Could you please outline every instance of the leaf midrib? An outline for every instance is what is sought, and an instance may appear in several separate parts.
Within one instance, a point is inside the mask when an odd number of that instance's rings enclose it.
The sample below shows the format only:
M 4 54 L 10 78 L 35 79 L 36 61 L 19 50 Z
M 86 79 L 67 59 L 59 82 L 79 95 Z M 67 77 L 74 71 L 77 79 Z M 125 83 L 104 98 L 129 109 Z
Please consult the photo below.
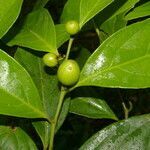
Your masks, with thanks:
M 40 40 L 39 41 L 43 42 L 50 52 L 51 49 L 53 49 L 50 44 L 46 41 L 40 36 L 35 32 L 32 30 L 28 28 L 26 28 L 28 31 L 36 37 L 38 37 L 36 38 Z
M 82 25 L 87 21 L 85 21 L 87 17 L 88 19 L 89 14 L 93 11 L 98 2 L 96 3 L 95 3 L 93 7 L 89 12 L 88 14 L 87 12 L 87 14 L 82 21 L 81 23 L 80 21 L 80 26 L 84 26 Z M 81 6 L 82 0 L 80 2 L 80 13 L 81 15 Z M 110 4 L 113 0 L 112 0 L 107 4 L 106 5 L 105 7 Z M 98 11 L 100 12 L 103 8 L 102 8 Z M 80 15 L 80 20 L 81 20 L 81 16 Z M 104 0 L 104 2 L 105 2 L 105 1 Z
M 110 118 L 116 119 L 116 117 L 113 112 L 108 109 L 109 108 L 103 109 L 103 106 L 102 108 L 102 109 L 101 109 L 92 103 L 91 104 L 90 98 L 85 99 L 82 97 L 81 97 L 77 99 L 84 102 L 88 102 L 86 103 L 89 104 L 93 107 L 95 108 L 93 109 L 95 109 L 99 112 L 101 113 L 96 113 L 97 116 L 101 115 L 101 116 L 105 115 L 105 117 L 101 117 L 101 118 L 105 118 L 106 117 L 107 118 L 108 117 L 112 117 Z M 75 111 L 71 111 L 72 113 L 77 114 L 83 115 L 87 117 L 88 117 L 90 116 L 80 113 L 76 113 Z M 97 117 L 91 117 L 94 118 L 99 118 Z M 95 100 L 97 99 L 92 99 Z M 104 100 L 99 100 L 102 101 Z
M 43 80 L 42 71 L 42 66 L 40 58 L 38 58 L 38 62 L 39 66 L 38 64 L 39 68 L 40 79 L 41 89 L 42 103 L 46 111 L 46 106 L 44 101 L 45 97 L 44 86 L 43 85 L 42 78 Z

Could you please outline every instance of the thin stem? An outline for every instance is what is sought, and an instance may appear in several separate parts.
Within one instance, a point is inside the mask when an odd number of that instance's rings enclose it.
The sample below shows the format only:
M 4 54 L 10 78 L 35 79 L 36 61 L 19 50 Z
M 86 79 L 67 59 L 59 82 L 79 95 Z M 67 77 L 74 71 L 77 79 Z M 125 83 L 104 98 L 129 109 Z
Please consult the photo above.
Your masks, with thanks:
M 128 109 L 123 101 L 122 105 L 124 110 L 125 119 L 127 119 L 129 114 Z
M 61 89 L 60 96 L 57 108 L 55 116 L 53 122 L 52 121 L 51 126 L 50 139 L 49 150 L 53 150 L 53 146 L 54 140 L 55 130 L 58 119 L 62 106 L 64 98 L 67 92 L 65 88 L 62 86 Z
M 52 123 L 51 125 L 50 138 L 49 146 L 49 150 L 53 150 L 54 137 L 55 133 L 55 123 Z
M 77 86 L 77 83 L 76 85 L 72 87 L 69 89 L 68 88 L 68 92 L 70 92 L 74 90 Z
M 133 109 L 133 105 L 132 105 L 131 101 L 129 101 L 129 105 L 130 105 L 128 109 L 123 101 L 123 103 L 122 103 L 124 111 L 125 117 L 125 119 L 128 119 L 129 115 L 129 112 Z
M 69 57 L 70 52 L 72 44 L 74 40 L 74 38 L 71 38 L 70 37 L 68 46 L 66 56 L 65 60 L 67 60 Z

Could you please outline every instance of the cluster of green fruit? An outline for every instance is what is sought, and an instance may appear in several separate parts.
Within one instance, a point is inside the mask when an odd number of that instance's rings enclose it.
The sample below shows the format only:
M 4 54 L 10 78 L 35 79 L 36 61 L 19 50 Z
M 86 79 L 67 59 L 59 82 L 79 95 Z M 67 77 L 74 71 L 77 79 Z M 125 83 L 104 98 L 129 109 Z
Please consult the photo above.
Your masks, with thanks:
M 57 74 L 58 79 L 63 85 L 68 86 L 72 86 L 78 81 L 80 73 L 80 69 L 78 64 L 75 60 L 69 59 L 66 60 L 66 59 L 59 65 L 59 55 L 58 57 L 56 54 L 52 53 L 48 53 L 43 56 L 43 58 L 44 64 L 49 67 L 53 67 L 60 65 L 59 66 L 58 69 Z M 78 33 L 79 29 L 80 29 L 79 25 L 77 21 L 72 20 L 67 22 L 65 28 L 66 26 L 66 31 L 71 35 L 76 35 L 74 34 Z

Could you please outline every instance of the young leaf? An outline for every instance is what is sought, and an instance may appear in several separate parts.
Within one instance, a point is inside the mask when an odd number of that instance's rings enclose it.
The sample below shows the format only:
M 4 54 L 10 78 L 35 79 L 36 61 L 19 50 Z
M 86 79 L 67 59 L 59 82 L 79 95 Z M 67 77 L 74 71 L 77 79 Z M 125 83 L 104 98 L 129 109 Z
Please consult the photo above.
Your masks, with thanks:
M 114 33 L 120 29 L 126 26 L 127 22 L 127 20 L 125 20 L 125 16 L 126 12 L 127 12 L 134 7 L 134 5 L 140 0 L 129 0 L 125 2 L 124 0 L 122 1 L 121 1 L 115 0 L 117 1 L 113 1 L 115 2 L 111 4 L 113 5 L 109 7 L 107 11 L 107 9 L 106 7 L 105 13 L 108 12 L 110 13 L 110 17 L 109 17 L 102 23 L 103 18 L 104 16 L 97 17 L 98 21 L 99 19 L 100 25 L 100 29 L 101 29 L 107 33 L 109 35 L 113 34 Z M 118 7 L 119 5 L 119 9 Z
M 27 150 L 37 150 L 37 148 L 35 144 L 29 135 L 26 134 L 22 129 L 18 127 L 14 128 L 14 129 L 8 126 L 2 126 L 1 124 L 0 129 L 0 148 L 3 150 L 22 150 L 20 149 Z
M 58 48 L 71 37 L 70 36 L 67 32 L 66 33 L 65 26 L 64 24 L 58 24 L 60 25 L 56 25 L 55 28 L 56 32 L 56 36 L 57 48 Z
M 46 9 L 42 8 L 32 12 L 27 16 L 27 18 L 22 29 L 8 44 L 10 46 L 17 45 L 25 47 L 31 48 L 38 51 L 42 51 L 56 53 L 57 55 L 56 38 L 55 27 L 52 19 L 49 13 Z
M 34 118 L 46 118 L 46 116 L 43 110 L 43 108 L 38 91 L 31 78 L 24 68 L 16 62 L 16 61 L 1 50 L 0 51 L 0 99 L 0 114 L 15 116 L 19 117 Z
M 80 22 L 80 27 L 81 27 L 92 18 L 97 14 L 111 3 L 114 1 L 112 0 L 104 0 L 106 1 L 102 0 L 81 0 L 80 5 L 80 19 L 79 24 Z
M 43 144 L 43 148 L 44 150 L 47 149 L 47 148 L 49 144 L 49 140 L 50 128 L 50 124 L 48 122 L 44 121 L 36 121 L 38 122 L 34 122 L 32 123 L 41 140 Z
M 115 115 L 108 105 L 107 104 L 106 102 L 100 99 L 93 98 L 87 97 L 78 97 L 73 99 L 72 98 L 69 110 L 69 112 L 83 116 L 90 118 L 100 119 L 101 118 L 106 118 L 118 120 L 117 119 Z
M 79 81 L 76 86 L 95 86 L 107 87 L 134 88 L 143 88 L 150 87 L 150 82 L 149 78 L 150 74 L 149 68 L 150 60 L 150 48 L 149 44 L 150 24 L 150 19 L 145 20 L 145 21 L 134 24 L 123 29 L 119 31 L 114 34 L 103 43 L 94 53 L 88 60 L 85 65 L 81 73 Z
M 70 20 L 75 20 L 79 22 L 80 12 L 80 1 L 82 0 L 68 0 L 67 3 L 66 3 L 61 16 L 61 19 L 60 19 L 62 23 L 65 23 Z
M 0 0 L 0 38 L 2 38 L 5 33 L 6 35 L 6 33 L 11 27 L 14 23 L 18 17 L 20 12 L 23 0 Z
M 94 150 L 98 149 L 103 150 L 128 150 L 132 149 L 147 150 L 150 148 L 150 129 L 149 131 L 150 123 L 150 115 L 141 115 L 143 116 L 133 117 L 128 119 L 111 125 L 105 128 L 97 133 L 87 141 L 86 142 L 80 149 L 81 150 L 89 150 L 87 149 Z
M 100 0 L 91 0 L 93 1 L 89 0 L 68 0 L 64 8 L 61 18 L 61 22 L 66 22 L 70 20 L 75 20 L 79 22 L 80 26 L 80 28 L 87 22 L 92 18 L 98 13 L 111 3 L 114 1 L 112 0 L 104 0 L 106 1 Z
M 123 2 L 124 2 L 122 6 L 120 7 L 119 8 L 112 16 L 112 17 L 120 14 L 124 12 L 126 12 L 133 8 L 135 5 L 135 4 L 139 2 L 139 0 L 126 0 L 128 1 L 123 0 Z M 117 0 L 117 1 L 118 1 L 119 0 Z
M 130 13 L 126 15 L 125 19 L 130 20 L 142 17 L 150 16 L 150 2 L 146 2 L 148 3 L 144 3 L 144 4 L 137 7 L 132 11 Z
M 127 22 L 124 18 L 124 13 L 118 15 L 114 17 L 113 17 L 103 24 L 102 24 L 101 28 L 106 34 L 107 32 L 108 37 L 109 36 L 116 32 L 120 29 L 126 26 L 127 24 Z

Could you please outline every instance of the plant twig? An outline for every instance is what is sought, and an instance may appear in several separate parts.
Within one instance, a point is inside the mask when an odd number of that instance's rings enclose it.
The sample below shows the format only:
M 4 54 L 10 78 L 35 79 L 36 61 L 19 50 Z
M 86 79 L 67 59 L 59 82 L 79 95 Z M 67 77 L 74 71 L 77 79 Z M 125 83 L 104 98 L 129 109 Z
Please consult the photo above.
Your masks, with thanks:
M 127 119 L 131 110 L 133 109 L 133 106 L 131 101 L 129 101 L 129 107 L 128 109 L 125 103 L 121 94 L 121 93 L 120 89 L 118 92 L 121 100 L 122 102 L 122 104 L 124 112 L 124 118 Z
M 133 108 L 133 106 L 130 100 L 129 103 L 129 107 L 128 109 L 123 101 L 122 104 L 124 111 L 125 115 L 125 119 L 128 119 L 129 113 Z
M 63 102 L 65 96 L 67 92 L 65 88 L 62 86 L 61 89 L 60 96 L 57 108 L 56 113 L 54 119 L 51 124 L 50 139 L 49 146 L 49 150 L 53 150 L 54 137 L 55 133 L 55 129 L 57 124 L 58 118 L 59 117 Z
M 54 119 L 51 123 L 50 139 L 49 146 L 49 150 L 53 150 L 53 146 L 55 133 L 55 129 L 57 124 L 59 115 L 60 115 L 60 111 L 61 111 L 65 95 L 67 94 L 67 89 L 63 86 L 61 86 L 60 96 L 57 108 L 56 113 L 54 117 Z M 70 38 L 69 41 L 66 55 L 65 59 L 66 61 L 69 57 L 70 52 L 72 45 L 72 44 L 74 40 L 74 38 Z

